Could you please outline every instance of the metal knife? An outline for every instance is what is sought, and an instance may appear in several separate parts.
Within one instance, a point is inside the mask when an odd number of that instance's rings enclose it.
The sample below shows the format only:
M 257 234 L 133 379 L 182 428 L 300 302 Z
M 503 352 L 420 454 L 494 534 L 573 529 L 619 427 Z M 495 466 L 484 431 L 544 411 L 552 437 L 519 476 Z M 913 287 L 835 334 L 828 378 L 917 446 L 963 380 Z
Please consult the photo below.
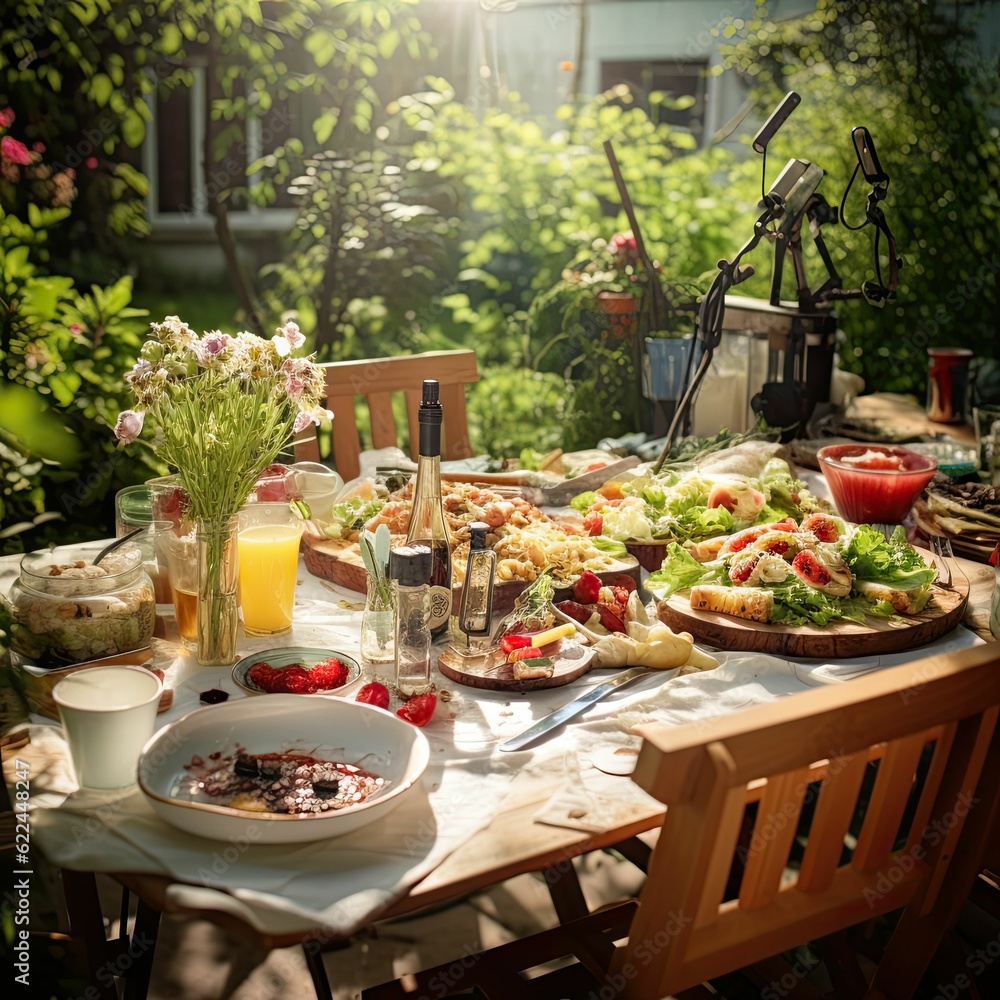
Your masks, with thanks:
M 502 751 L 513 751 L 522 749 L 532 744 L 551 731 L 582 712 L 617 689 L 652 672 L 648 667 L 634 667 L 617 674 L 605 682 L 596 686 L 578 698 L 568 703 L 534 724 L 519 734 L 499 744 L 498 749 Z

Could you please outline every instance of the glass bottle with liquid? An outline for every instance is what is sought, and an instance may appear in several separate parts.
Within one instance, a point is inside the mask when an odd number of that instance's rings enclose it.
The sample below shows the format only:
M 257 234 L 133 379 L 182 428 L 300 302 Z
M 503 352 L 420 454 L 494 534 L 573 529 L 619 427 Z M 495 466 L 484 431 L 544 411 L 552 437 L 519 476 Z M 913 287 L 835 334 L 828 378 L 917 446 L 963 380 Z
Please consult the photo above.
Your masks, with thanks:
M 435 380 L 424 380 L 422 391 L 422 398 L 418 413 L 419 437 L 418 462 L 407 545 L 417 544 L 428 547 L 431 553 L 430 594 L 430 628 L 432 636 L 437 637 L 446 631 L 452 611 L 452 577 L 450 535 L 445 521 L 441 490 L 440 468 L 442 409 L 439 399 L 439 383 Z
M 467 637 L 479 639 L 490 635 L 495 571 L 497 559 L 496 554 L 487 544 L 487 536 L 490 530 L 489 525 L 483 522 L 474 522 L 469 525 L 470 539 L 470 548 L 459 614 L 459 628 Z
M 398 691 L 406 698 L 430 691 L 430 610 L 431 606 L 429 581 L 432 569 L 432 552 L 426 545 L 406 545 L 390 552 L 389 575 L 392 580 L 396 606 L 395 641 L 395 678 Z

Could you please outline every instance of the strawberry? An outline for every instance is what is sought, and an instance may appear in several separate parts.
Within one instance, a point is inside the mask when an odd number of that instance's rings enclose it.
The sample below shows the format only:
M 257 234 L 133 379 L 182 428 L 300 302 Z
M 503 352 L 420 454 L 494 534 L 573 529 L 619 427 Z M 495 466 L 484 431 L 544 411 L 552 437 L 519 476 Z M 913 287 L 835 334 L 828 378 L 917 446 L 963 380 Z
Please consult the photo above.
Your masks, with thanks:
M 437 699 L 435 694 L 430 693 L 414 696 L 396 712 L 397 716 L 419 727 L 426 726 L 433 716 Z
M 390 701 L 390 694 L 387 688 L 382 684 L 378 682 L 371 682 L 364 685 L 356 695 L 356 701 L 362 703 L 369 704 L 384 709 L 388 710 Z
M 343 686 L 347 681 L 349 674 L 348 668 L 336 657 L 331 657 L 316 664 L 308 671 L 308 675 L 313 685 L 313 690 L 326 690 Z
M 266 691 L 270 691 L 274 681 L 275 670 L 267 663 L 262 661 L 252 665 L 247 674 L 249 680 L 257 686 Z

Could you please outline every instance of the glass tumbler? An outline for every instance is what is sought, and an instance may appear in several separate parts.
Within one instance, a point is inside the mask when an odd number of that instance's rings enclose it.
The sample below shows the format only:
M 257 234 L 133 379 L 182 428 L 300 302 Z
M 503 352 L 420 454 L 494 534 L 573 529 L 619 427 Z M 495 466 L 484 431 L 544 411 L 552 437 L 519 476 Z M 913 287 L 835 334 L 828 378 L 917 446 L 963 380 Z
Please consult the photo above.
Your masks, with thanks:
M 294 514 L 287 503 L 251 503 L 239 513 L 239 532 L 238 537 L 240 590 L 245 631 L 251 635 L 277 635 L 291 630 L 300 540 L 305 523 Z
M 173 601 L 168 571 L 167 552 L 167 533 L 174 527 L 170 521 L 156 519 L 152 507 L 152 491 L 147 485 L 135 485 L 119 490 L 115 498 L 115 517 L 116 537 L 120 538 L 139 528 L 146 529 L 132 538 L 143 553 L 143 567 L 153 583 L 156 604 L 170 605 Z

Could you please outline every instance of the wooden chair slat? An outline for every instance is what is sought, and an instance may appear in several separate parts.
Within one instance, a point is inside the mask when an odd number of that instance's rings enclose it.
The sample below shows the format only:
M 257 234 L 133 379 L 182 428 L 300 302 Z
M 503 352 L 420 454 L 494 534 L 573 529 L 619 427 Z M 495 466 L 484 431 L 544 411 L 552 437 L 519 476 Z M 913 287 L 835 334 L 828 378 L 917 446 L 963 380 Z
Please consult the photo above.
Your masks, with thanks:
M 906 739 L 891 741 L 881 762 L 851 864 L 859 871 L 870 872 L 878 869 L 886 860 L 897 836 L 904 811 L 912 791 L 915 774 L 924 747 L 927 741 L 924 732 Z
M 740 891 L 739 901 L 742 908 L 749 910 L 761 909 L 769 904 L 779 892 L 781 878 L 789 856 L 810 775 L 808 768 L 775 776 L 770 779 L 760 803 Z
M 828 888 L 839 865 L 845 837 L 855 808 L 868 761 L 867 754 L 857 754 L 830 761 L 816 806 L 797 882 L 798 890 L 805 892 L 821 892 Z
M 705 926 L 716 920 L 726 887 L 732 860 L 735 852 L 747 803 L 747 791 L 739 786 L 729 791 L 723 803 L 718 825 L 718 835 L 713 845 L 698 909 L 695 915 L 695 927 Z
M 359 475 L 361 445 L 355 417 L 353 396 L 328 396 L 328 406 L 334 413 L 332 427 L 333 449 L 338 472 L 345 481 L 353 479 Z
M 464 384 L 441 384 L 440 391 L 443 411 L 446 415 L 444 431 L 443 456 L 447 461 L 471 457 L 473 453 L 468 436 L 466 406 Z
M 419 434 L 419 425 L 418 418 L 421 395 L 420 390 L 407 390 L 405 394 L 405 399 L 410 446 L 410 456 L 415 462 L 418 456 Z
M 957 727 L 957 722 L 939 728 L 934 737 L 935 741 L 934 754 L 927 772 L 924 784 L 907 838 L 906 849 L 912 852 L 922 839 L 938 795 L 954 740 Z
M 393 447 L 397 444 L 397 428 L 392 406 L 393 396 L 391 392 L 373 392 L 367 396 L 373 447 L 377 449 Z

